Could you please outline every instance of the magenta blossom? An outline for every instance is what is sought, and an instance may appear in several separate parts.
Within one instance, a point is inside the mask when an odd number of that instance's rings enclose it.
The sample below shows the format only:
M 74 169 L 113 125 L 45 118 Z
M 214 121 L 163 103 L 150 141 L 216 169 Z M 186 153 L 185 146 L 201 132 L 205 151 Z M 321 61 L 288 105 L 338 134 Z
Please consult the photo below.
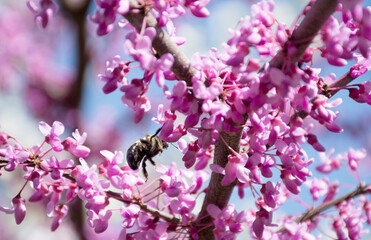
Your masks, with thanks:
M 112 31 L 113 27 L 114 22 L 115 24 L 116 18 L 116 14 L 118 14 L 122 15 L 127 13 L 130 9 L 130 5 L 129 0 L 95 0 L 96 4 L 98 8 L 95 13 L 95 14 L 90 16 L 90 20 L 95 23 L 98 24 L 97 34 L 98 36 L 102 36 L 107 34 Z
M 223 174 L 224 176 L 222 180 L 222 185 L 226 186 L 230 184 L 237 178 L 240 182 L 245 183 L 246 183 L 250 182 L 250 178 L 249 176 L 250 172 L 249 169 L 245 168 L 245 165 L 248 159 L 248 157 L 246 153 L 244 153 L 240 155 L 238 154 L 230 154 L 228 157 L 228 162 L 225 168 L 225 169 L 215 164 L 213 164 L 209 167 L 211 167 L 213 171 Z
M 337 170 L 340 166 L 340 161 L 338 156 L 336 157 L 332 157 L 332 153 L 333 154 L 335 150 L 331 148 L 327 154 L 327 155 L 324 153 L 319 153 L 319 156 L 322 162 L 322 164 L 318 165 L 316 168 L 317 171 L 324 173 L 329 173 L 333 171 L 333 170 Z
M 125 84 L 123 85 L 127 84 L 127 80 L 124 76 L 130 71 L 129 64 L 132 62 L 125 61 L 121 61 L 119 55 L 116 55 L 111 59 L 106 62 L 106 67 L 105 74 L 99 74 L 98 77 L 101 80 L 105 82 L 105 84 L 103 88 L 103 92 L 106 94 L 110 93 L 117 89 L 119 87 L 120 83 Z
M 9 145 L 4 149 L 0 149 L 0 156 L 4 158 L 4 159 L 8 161 L 4 169 L 7 171 L 14 171 L 15 169 L 19 164 L 24 162 L 28 160 L 30 153 L 24 150 L 15 149 L 13 146 Z
M 123 218 L 122 227 L 125 228 L 132 228 L 135 223 L 139 215 L 141 208 L 140 210 L 140 206 L 133 204 L 132 204 L 128 206 L 122 206 L 120 209 L 120 213 Z
M 82 145 L 85 141 L 87 137 L 87 133 L 84 132 L 81 136 L 77 128 L 72 134 L 72 135 L 74 138 L 69 137 L 62 142 L 63 147 L 64 145 L 64 150 L 70 152 L 73 156 L 78 157 L 86 157 L 89 155 L 90 151 L 91 150 L 87 147 Z
M 55 13 L 57 12 L 58 8 L 57 4 L 52 0 L 39 0 L 39 6 L 33 1 L 27 1 L 27 5 L 30 10 L 35 14 L 35 22 L 40 23 L 43 28 L 46 28 L 47 25 L 52 18 Z
M 68 212 L 68 206 L 64 205 L 57 205 L 56 207 L 55 205 L 54 211 L 47 216 L 54 218 L 51 226 L 51 230 L 54 231 L 58 228 L 67 214 Z
M 235 206 L 231 203 L 222 210 L 215 205 L 211 204 L 207 206 L 207 211 L 212 218 L 214 223 L 215 227 L 213 231 L 215 239 L 234 239 L 238 233 L 243 231 L 244 229 L 243 223 L 247 221 L 247 216 L 245 210 L 239 213 L 235 210 Z
M 108 222 L 112 214 L 113 213 L 109 210 L 100 210 L 98 214 L 91 210 L 90 209 L 87 213 L 89 220 L 88 218 L 89 226 L 93 228 L 95 228 L 94 229 L 96 233 L 101 233 L 105 231 L 106 230 L 108 226 Z
M 365 158 L 367 154 L 365 149 L 355 150 L 352 148 L 350 148 L 347 155 L 350 168 L 354 171 L 357 170 L 359 163 L 359 161 Z
M 310 188 L 310 192 L 314 201 L 320 199 L 318 198 L 327 194 L 329 190 L 329 180 L 326 178 L 317 179 L 319 178 L 314 178 L 312 179 L 308 179 L 306 183 L 305 181 L 305 185 L 306 185 Z
M 46 123 L 42 121 L 39 124 L 39 128 L 42 133 L 45 137 L 45 142 L 49 143 L 52 147 L 54 151 L 59 152 L 63 150 L 63 146 L 61 141 L 59 138 L 60 135 L 63 134 L 64 130 L 64 126 L 61 122 L 55 121 L 51 127 Z

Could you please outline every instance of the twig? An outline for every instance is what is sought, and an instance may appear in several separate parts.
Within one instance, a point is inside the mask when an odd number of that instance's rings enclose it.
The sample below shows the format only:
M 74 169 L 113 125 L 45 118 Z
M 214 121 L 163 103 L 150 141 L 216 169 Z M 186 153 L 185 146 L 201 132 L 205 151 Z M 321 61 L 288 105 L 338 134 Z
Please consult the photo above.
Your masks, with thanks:
M 310 9 L 305 16 L 305 17 L 298 27 L 295 29 L 291 37 L 288 41 L 294 43 L 297 50 L 295 55 L 290 55 L 290 61 L 293 63 L 297 62 L 301 57 L 318 32 L 327 20 L 336 9 L 338 2 L 337 0 L 317 0 Z M 282 50 L 269 62 L 270 67 L 281 68 L 286 59 L 285 54 Z
M 147 212 L 157 217 L 159 217 L 167 221 L 168 222 L 176 224 L 180 224 L 181 222 L 181 217 L 176 215 L 172 215 L 159 210 L 143 203 L 139 200 L 127 200 L 123 199 L 123 198 L 120 193 L 119 193 L 109 190 L 110 191 L 106 191 L 107 196 L 115 199 L 121 202 L 128 204 L 135 204 L 139 205 L 142 210 Z M 64 177 L 74 182 L 76 182 L 75 178 L 68 174 L 63 174 L 63 178 Z
M 371 184 L 366 184 L 368 185 L 359 185 L 357 189 L 349 193 L 342 196 L 331 201 L 326 202 L 320 205 L 319 206 L 309 210 L 300 217 L 294 221 L 298 223 L 303 222 L 309 220 L 313 221 L 316 216 L 322 212 L 332 207 L 337 205 L 342 202 L 356 197 L 357 196 L 364 194 L 371 194 L 371 189 L 370 191 Z M 282 228 L 277 232 L 285 233 L 288 229 Z

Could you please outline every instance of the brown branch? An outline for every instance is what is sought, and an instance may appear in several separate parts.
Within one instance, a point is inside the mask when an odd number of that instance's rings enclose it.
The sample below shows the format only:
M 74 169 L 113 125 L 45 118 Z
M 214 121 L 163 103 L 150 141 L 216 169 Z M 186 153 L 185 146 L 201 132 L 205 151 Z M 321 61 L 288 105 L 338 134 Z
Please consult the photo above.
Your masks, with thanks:
M 207 209 L 208 204 L 214 204 L 222 209 L 229 203 L 230 197 L 236 184 L 237 184 L 237 180 L 227 186 L 222 186 L 221 182 L 224 176 L 218 173 L 213 172 L 209 184 L 204 201 L 198 219 L 201 227 L 212 222 L 212 219 L 208 216 Z M 242 135 L 242 127 L 238 133 L 227 133 L 223 131 L 219 134 L 222 136 L 215 142 L 214 163 L 219 165 L 224 168 L 226 165 L 228 160 L 228 156 L 231 152 L 230 150 L 221 138 L 222 137 L 228 145 L 233 149 L 238 152 L 240 147 L 240 142 Z M 206 228 L 199 232 L 199 239 L 215 239 L 212 231 L 214 227 Z
M 329 90 L 327 91 L 322 91 L 321 94 L 322 94 L 329 98 L 333 97 L 339 90 L 340 89 L 331 90 L 333 88 L 337 88 L 346 86 L 351 82 L 357 78 L 358 77 L 351 77 L 349 70 L 347 73 L 338 80 L 332 84 L 328 87 Z M 297 113 L 299 117 L 300 117 L 303 119 L 309 115 L 308 113 L 303 110 L 302 110 Z M 315 99 L 315 98 L 311 100 L 312 101 L 316 100 Z
M 119 193 L 118 193 L 111 191 L 107 191 L 107 196 L 111 197 L 117 200 L 127 204 L 134 204 L 132 203 L 139 205 L 142 210 L 147 212 L 153 215 L 154 216 L 161 218 L 170 223 L 176 224 L 180 224 L 181 222 L 181 217 L 176 215 L 172 215 L 164 212 L 145 204 L 140 202 L 139 200 L 137 201 L 132 201 L 124 200 Z
M 290 55 L 290 61 L 293 63 L 297 62 L 301 57 L 311 42 L 327 20 L 336 9 L 338 2 L 337 0 L 317 0 L 310 9 L 305 16 L 305 17 L 298 27 L 294 31 L 291 37 L 288 41 L 294 43 L 297 50 L 295 55 Z M 270 67 L 281 68 L 284 62 L 287 58 L 285 57 L 286 53 L 282 49 L 269 63 Z
M 330 97 L 336 94 L 339 90 L 331 90 L 331 88 L 334 88 L 343 87 L 347 85 L 357 78 L 358 77 L 353 77 L 351 76 L 349 70 L 345 75 L 340 78 L 340 79 L 329 86 L 329 90 L 328 97 Z
M 190 62 L 184 54 L 174 42 L 170 38 L 166 32 L 164 32 L 162 28 L 158 26 L 156 19 L 152 15 L 148 13 L 146 16 L 146 27 L 154 27 L 156 30 L 156 35 L 154 39 L 152 44 L 158 55 L 161 56 L 166 53 L 170 53 L 174 56 L 174 61 L 173 65 L 171 69 L 178 78 L 185 81 L 189 87 L 192 85 L 191 78 L 196 74 L 196 70 L 192 67 Z M 138 11 L 131 11 L 123 16 L 130 22 L 131 26 L 132 25 L 140 32 L 145 14 L 144 13 L 144 8 L 135 1 L 131 0 L 130 2 L 131 8 L 136 8 Z
M 309 220 L 313 221 L 316 216 L 321 213 L 330 208 L 339 204 L 344 201 L 354 198 L 360 195 L 367 194 L 371 194 L 370 187 L 371 187 L 370 183 L 366 185 L 359 185 L 357 189 L 351 192 L 333 200 L 324 203 L 319 206 L 309 210 L 300 217 L 294 221 L 298 223 L 303 222 Z M 280 232 L 285 233 L 288 229 L 282 228 L 277 232 Z
M 143 203 L 140 199 L 136 200 L 136 199 L 131 200 L 127 200 L 123 199 L 123 198 L 120 193 L 119 193 L 109 190 L 110 191 L 106 191 L 107 196 L 127 204 L 135 204 L 139 205 L 142 210 L 147 212 L 153 215 L 154 216 L 159 217 L 170 223 L 176 224 L 180 224 L 181 222 L 181 217 L 177 215 L 172 215 L 165 212 L 159 210 Z M 76 182 L 75 178 L 73 177 L 69 174 L 63 174 L 63 178 L 64 177 L 74 182 Z

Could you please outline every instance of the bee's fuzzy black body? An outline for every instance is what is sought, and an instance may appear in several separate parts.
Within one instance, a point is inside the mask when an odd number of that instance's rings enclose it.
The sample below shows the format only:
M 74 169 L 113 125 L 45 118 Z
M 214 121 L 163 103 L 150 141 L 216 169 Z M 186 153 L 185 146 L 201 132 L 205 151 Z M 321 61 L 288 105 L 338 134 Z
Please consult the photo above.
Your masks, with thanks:
M 157 133 L 154 135 L 147 135 L 130 146 L 127 152 L 127 162 L 131 169 L 135 170 L 139 168 L 141 161 L 142 163 L 143 173 L 147 181 L 148 178 L 148 174 L 146 170 L 146 160 L 149 160 L 155 166 L 155 162 L 151 159 L 158 154 L 162 153 L 164 149 L 168 147 L 168 143 L 158 138 Z

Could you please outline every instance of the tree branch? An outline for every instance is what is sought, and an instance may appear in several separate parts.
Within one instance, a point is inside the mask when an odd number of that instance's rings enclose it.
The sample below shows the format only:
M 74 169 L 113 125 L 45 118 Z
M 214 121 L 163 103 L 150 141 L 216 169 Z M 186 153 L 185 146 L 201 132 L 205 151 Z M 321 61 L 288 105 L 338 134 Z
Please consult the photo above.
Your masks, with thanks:
M 339 90 L 331 90 L 331 88 L 334 88 L 343 87 L 347 85 L 351 82 L 357 78 L 358 77 L 353 77 L 350 75 L 350 71 L 348 71 L 345 75 L 340 78 L 340 79 L 329 86 L 330 91 L 329 91 L 327 96 L 330 97 L 336 94 Z
M 294 43 L 297 50 L 295 55 L 289 55 L 291 63 L 294 63 L 298 61 L 304 53 L 307 48 L 314 38 L 319 31 L 327 20 L 336 9 L 338 2 L 337 0 L 317 0 L 310 9 L 305 16 L 305 17 L 298 27 L 294 31 L 291 37 L 288 41 Z M 287 60 L 285 49 L 282 49 L 269 63 L 270 67 L 281 68 L 285 60 Z
M 147 212 L 150 213 L 155 216 L 163 219 L 170 223 L 176 224 L 180 224 L 181 222 L 181 217 L 176 215 L 172 215 L 161 211 L 157 209 L 145 204 L 140 202 L 141 201 L 128 201 L 123 199 L 120 194 L 112 191 L 107 191 L 107 196 L 108 196 L 124 203 L 128 204 L 132 204 L 134 203 L 139 205 L 142 210 Z
M 370 183 L 365 185 L 359 185 L 357 189 L 349 193 L 342 196 L 331 201 L 326 202 L 315 208 L 309 210 L 300 217 L 295 220 L 295 222 L 299 223 L 304 222 L 308 220 L 314 220 L 315 217 L 322 212 L 323 212 L 328 209 L 339 204 L 344 201 L 354 198 L 357 196 L 365 194 L 371 194 L 370 187 L 371 187 Z M 277 232 L 280 232 L 285 233 L 288 229 L 282 228 Z
M 180 224 L 181 222 L 181 217 L 177 215 L 172 215 L 161 211 L 157 209 L 143 203 L 142 203 L 140 199 L 136 200 L 135 199 L 130 201 L 128 200 L 123 199 L 123 197 L 119 193 L 108 190 L 110 191 L 106 191 L 107 196 L 115 199 L 121 202 L 128 204 L 135 204 L 139 205 L 142 210 L 148 212 L 157 217 L 159 217 L 167 221 L 168 222 L 176 224 Z M 63 178 L 64 177 L 74 182 L 76 182 L 75 178 L 73 177 L 69 174 L 63 174 Z
M 155 50 L 159 56 L 169 53 L 173 55 L 174 59 L 173 65 L 171 69 L 178 78 L 182 80 L 186 81 L 187 85 L 191 87 L 192 83 L 191 78 L 196 74 L 196 70 L 192 67 L 190 62 L 184 54 L 174 42 L 170 38 L 166 32 L 164 32 L 162 28 L 158 26 L 156 19 L 152 15 L 148 13 L 145 16 L 144 11 L 144 7 L 140 5 L 135 1 L 131 0 L 130 2 L 131 8 L 135 8 L 139 11 L 131 11 L 123 16 L 130 22 L 131 26 L 132 25 L 136 28 L 139 33 L 141 30 L 144 18 L 145 17 L 147 27 L 154 27 L 156 30 L 156 35 L 153 41 L 152 45 Z

